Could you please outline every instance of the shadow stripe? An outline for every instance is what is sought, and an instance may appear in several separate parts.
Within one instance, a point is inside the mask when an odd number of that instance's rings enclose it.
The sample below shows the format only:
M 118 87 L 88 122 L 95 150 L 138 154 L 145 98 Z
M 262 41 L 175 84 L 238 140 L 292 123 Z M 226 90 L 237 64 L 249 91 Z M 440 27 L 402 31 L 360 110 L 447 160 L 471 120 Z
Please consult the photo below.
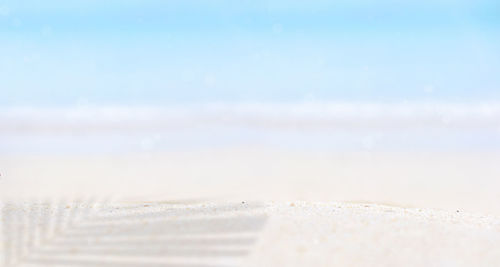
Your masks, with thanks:
M 53 246 L 79 246 L 83 247 L 90 246 L 101 246 L 99 247 L 112 246 L 120 247 L 129 246 L 194 246 L 205 246 L 246 245 L 251 245 L 256 242 L 256 238 L 239 238 L 229 237 L 227 238 L 174 238 L 152 239 L 150 238 L 142 240 L 114 240 L 92 239 L 84 238 L 81 240 L 56 240 L 50 244 Z
M 199 258 L 216 257 L 240 257 L 248 255 L 249 251 L 246 249 L 194 249 L 188 248 L 184 249 L 174 248 L 144 248 L 139 247 L 127 249 L 113 248 L 74 248 L 68 247 L 70 248 L 46 249 L 35 249 L 30 252 L 46 256 L 61 256 L 65 255 L 76 256 L 80 256 L 84 255 L 89 256 L 110 256 L 133 257 L 139 256 L 148 257 L 156 257 L 175 256 Z
M 167 206 L 166 210 L 157 211 L 153 210 L 151 211 L 149 207 L 143 208 L 143 212 L 139 212 L 109 216 L 96 216 L 92 217 L 92 222 L 97 222 L 114 221 L 136 219 L 146 219 L 161 218 L 177 216 L 189 216 L 207 213 L 207 216 L 211 216 L 234 212 L 234 213 L 242 211 L 250 211 L 264 208 L 264 206 L 260 204 L 235 204 L 231 205 L 218 206 L 214 207 L 212 206 L 204 207 L 203 206 L 197 207 L 177 207 Z M 109 209 L 114 213 L 118 212 L 122 209 L 120 207 Z M 106 212 L 106 210 L 102 208 L 101 212 Z
M 39 258 L 32 257 L 24 259 L 24 262 L 32 264 L 41 264 L 45 266 L 55 266 L 59 265 L 68 266 L 79 266 L 110 267 L 232 267 L 233 265 L 218 265 L 209 264 L 169 263 L 145 262 L 134 262 L 114 261 L 82 260 L 55 259 L 45 258 Z
M 146 222 L 129 224 L 81 225 L 76 226 L 67 231 L 67 236 L 94 236 L 98 235 L 113 236 L 162 235 L 177 235 L 207 233 L 227 233 L 250 232 L 255 232 L 261 230 L 265 224 L 267 217 L 264 215 L 260 216 L 243 216 L 228 218 L 209 218 L 173 220 L 164 221 Z
M 148 212 L 139 212 L 140 207 L 125 210 L 127 213 L 116 213 L 121 209 L 91 200 L 87 202 L 81 201 L 60 201 L 51 203 L 45 200 L 41 202 L 22 202 L 2 206 L 2 213 L 4 252 L 4 266 L 32 265 L 47 266 L 134 266 L 208 267 L 222 265 L 198 264 L 174 264 L 151 262 L 156 259 L 168 260 L 169 257 L 191 259 L 199 258 L 203 259 L 230 262 L 249 254 L 251 247 L 257 240 L 250 235 L 255 234 L 263 228 L 268 217 L 263 214 L 257 215 L 237 214 L 246 211 L 254 211 L 264 207 L 263 205 L 246 203 L 219 205 L 210 204 L 193 207 L 189 206 L 178 206 L 174 208 L 164 203 L 152 206 L 149 202 L 143 209 Z M 177 216 L 206 214 L 202 217 L 176 219 Z M 108 256 L 116 257 L 116 261 L 109 261 Z M 78 256 L 87 256 L 90 260 L 78 258 Z M 226 234 L 237 234 L 241 236 L 223 236 Z M 221 213 L 230 215 L 222 217 Z M 209 236 L 196 236 L 200 234 Z M 183 235 L 195 235 L 189 237 Z

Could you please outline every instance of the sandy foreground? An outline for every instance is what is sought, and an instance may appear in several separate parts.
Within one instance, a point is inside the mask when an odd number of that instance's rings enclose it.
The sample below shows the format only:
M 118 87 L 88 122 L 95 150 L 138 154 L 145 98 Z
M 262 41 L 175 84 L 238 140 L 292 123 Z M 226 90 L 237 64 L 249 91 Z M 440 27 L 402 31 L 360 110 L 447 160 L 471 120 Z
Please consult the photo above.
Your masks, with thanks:
M 0 192 L 2 197 L 1 266 L 403 266 L 496 266 L 500 265 L 500 181 L 500 157 L 493 153 L 379 153 L 369 152 L 334 154 L 262 150 L 248 149 L 103 156 L 11 156 L 2 158 L 2 174 Z
M 473 215 L 469 213 L 403 208 L 369 204 L 353 204 L 333 202 L 316 203 L 310 202 L 277 202 L 261 203 L 257 202 L 209 203 L 181 202 L 97 202 L 87 201 L 5 203 L 2 212 L 3 239 L 2 248 L 3 266 L 497 266 L 500 261 L 500 218 L 496 216 Z
M 2 198 L 0 266 L 405 266 L 500 266 L 500 180 L 500 157 L 494 153 L 390 153 L 386 152 L 330 153 L 246 149 L 233 150 L 188 151 L 171 153 L 151 154 L 48 156 L 11 156 L 2 158 L 2 175 L 0 191 Z
M 13 155 L 0 157 L 1 168 L 3 175 L 0 179 L 0 195 L 5 199 L 40 199 L 62 197 L 69 199 L 95 197 L 114 198 L 141 201 L 232 199 L 238 200 L 277 201 L 332 201 L 365 203 L 370 202 L 392 206 L 441 209 L 452 211 L 457 210 L 476 213 L 500 215 L 500 178 L 500 153 L 488 152 L 373 152 L 366 151 L 339 153 L 276 150 L 256 148 L 180 151 L 168 153 L 144 153 L 109 155 L 31 155 Z

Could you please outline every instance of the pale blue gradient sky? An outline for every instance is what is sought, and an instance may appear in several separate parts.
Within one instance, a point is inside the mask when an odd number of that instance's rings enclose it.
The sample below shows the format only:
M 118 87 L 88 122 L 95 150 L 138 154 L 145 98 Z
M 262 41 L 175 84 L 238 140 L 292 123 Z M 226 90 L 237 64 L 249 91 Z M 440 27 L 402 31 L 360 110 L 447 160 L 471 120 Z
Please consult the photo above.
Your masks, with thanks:
M 294 102 L 307 100 L 328 101 L 484 101 L 500 101 L 500 4 L 496 1 L 231 1 L 160 1 L 146 0 L 98 1 L 82 0 L 68 1 L 0 0 L 0 106 L 31 105 L 72 105 L 77 103 L 154 105 L 208 102 Z

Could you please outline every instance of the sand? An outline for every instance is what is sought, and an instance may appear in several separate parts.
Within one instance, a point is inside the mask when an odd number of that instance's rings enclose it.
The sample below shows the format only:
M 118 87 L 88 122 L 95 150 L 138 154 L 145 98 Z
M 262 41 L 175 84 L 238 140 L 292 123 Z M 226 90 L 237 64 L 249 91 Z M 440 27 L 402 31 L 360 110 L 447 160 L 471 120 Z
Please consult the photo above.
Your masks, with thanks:
M 500 266 L 500 208 L 498 155 L 494 153 L 404 153 L 370 152 L 331 154 L 251 149 L 234 150 L 192 151 L 160 154 L 47 156 L 11 156 L 1 158 L 3 175 L 0 190 L 2 202 L 1 237 L 1 266 L 403 266 Z
M 0 157 L 3 176 L 0 180 L 0 196 L 9 199 L 43 198 L 65 197 L 70 199 L 91 197 L 106 198 L 110 197 L 141 201 L 205 199 L 226 199 L 268 201 L 331 201 L 385 204 L 393 206 L 441 209 L 451 211 L 459 210 L 475 213 L 500 215 L 500 195 L 497 190 L 500 186 L 500 154 L 489 152 L 372 152 L 329 153 L 251 148 L 198 150 L 151 154 L 89 155 L 34 155 L 30 156 L 16 155 Z
M 496 266 L 500 261 L 500 217 L 427 209 L 402 208 L 370 204 L 354 204 L 334 202 L 315 203 L 311 202 L 152 202 L 102 201 L 89 199 L 76 201 L 51 201 L 47 200 L 4 203 L 2 210 L 2 266 L 404 266 Z

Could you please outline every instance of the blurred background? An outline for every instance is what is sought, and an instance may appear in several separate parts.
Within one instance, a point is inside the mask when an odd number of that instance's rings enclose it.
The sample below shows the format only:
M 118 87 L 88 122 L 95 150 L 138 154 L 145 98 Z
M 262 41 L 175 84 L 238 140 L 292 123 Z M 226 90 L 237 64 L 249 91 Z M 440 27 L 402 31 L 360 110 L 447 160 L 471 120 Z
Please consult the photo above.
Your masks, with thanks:
M 496 1 L 278 1 L 134 1 L 66 1 L 4 1 L 0 2 L 0 170 L 2 174 L 0 190 L 4 196 L 67 195 L 114 195 L 139 198 L 193 198 L 214 197 L 354 201 L 385 203 L 394 205 L 462 209 L 481 212 L 500 212 L 492 203 L 498 203 L 500 134 L 500 4 Z
M 189 103 L 236 102 L 365 101 L 371 102 L 404 101 L 491 101 L 500 97 L 498 72 L 499 66 L 499 4 L 495 1 L 373 1 L 260 1 L 134 1 L 37 1 L 33 0 L 13 1 L 2 0 L 0 11 L 2 88 L 0 97 L 2 106 L 41 106 L 46 107 L 83 105 L 176 105 Z

